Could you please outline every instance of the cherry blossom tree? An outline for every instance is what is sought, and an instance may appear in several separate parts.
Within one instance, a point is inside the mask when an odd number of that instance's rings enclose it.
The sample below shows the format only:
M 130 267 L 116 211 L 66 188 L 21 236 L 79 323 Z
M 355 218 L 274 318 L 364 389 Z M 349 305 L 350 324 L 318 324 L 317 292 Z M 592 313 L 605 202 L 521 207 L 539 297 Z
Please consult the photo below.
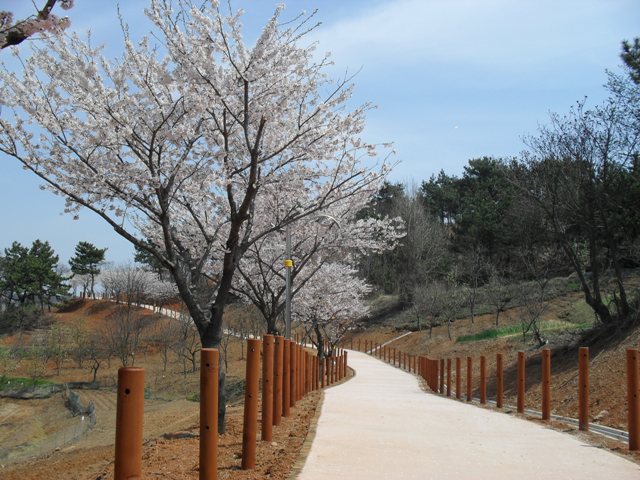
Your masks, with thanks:
M 21 20 L 14 21 L 14 14 L 9 11 L 0 11 L 0 49 L 20 44 L 27 39 L 32 36 L 39 33 L 68 28 L 70 24 L 68 17 L 59 17 L 51 12 L 58 3 L 63 10 L 68 10 L 72 8 L 74 4 L 74 0 L 47 0 L 43 7 L 34 15 Z
M 347 207 L 355 196 L 377 191 L 388 170 L 385 161 L 374 163 L 379 148 L 361 139 L 369 104 L 349 109 L 346 104 L 354 90 L 349 76 L 335 82 L 325 74 L 329 56 L 319 56 L 304 37 L 314 27 L 313 16 L 300 16 L 289 22 L 281 20 L 283 6 L 278 7 L 253 46 L 247 46 L 242 37 L 241 12 L 223 13 L 216 0 L 197 6 L 186 0 L 151 0 L 146 12 L 154 31 L 135 44 L 124 21 L 124 52 L 120 60 L 106 59 L 98 48 L 74 34 L 57 31 L 32 46 L 32 56 L 20 60 L 24 71 L 19 75 L 4 68 L 0 73 L 0 151 L 18 160 L 51 190 L 67 199 L 67 211 L 77 216 L 82 206 L 100 217 L 131 243 L 154 257 L 170 273 L 198 331 L 203 347 L 219 347 L 222 336 L 222 319 L 238 264 L 250 247 L 271 234 L 332 207 Z M 224 400 L 221 396 L 220 427 L 224 431 Z M 221 371 L 220 391 L 223 396 L 224 375 Z
M 299 292 L 313 276 L 317 274 L 325 263 L 340 260 L 353 263 L 355 254 L 384 251 L 393 248 L 403 234 L 400 219 L 357 219 L 357 213 L 371 199 L 369 195 L 362 195 L 352 199 L 348 209 L 331 209 L 331 215 L 325 214 L 313 218 L 306 222 L 298 222 L 290 232 L 292 238 L 291 249 L 293 264 L 291 271 L 292 286 L 291 295 L 294 299 Z M 286 248 L 286 232 L 275 232 L 250 246 L 238 266 L 238 271 L 232 291 L 253 304 L 260 312 L 265 320 L 268 333 L 279 334 L 277 320 L 282 317 L 285 308 L 286 272 L 284 264 Z
M 101 273 L 100 280 L 107 296 L 117 302 L 123 301 L 129 304 L 133 304 L 140 305 L 146 302 L 151 302 L 155 306 L 160 306 L 165 302 L 176 297 L 178 293 L 176 286 L 173 282 L 166 281 L 160 278 L 156 272 L 152 272 L 148 268 L 129 264 L 113 266 Z
M 325 340 L 329 342 L 328 346 L 330 354 L 346 333 L 355 326 L 356 321 L 360 320 L 366 316 L 369 310 L 363 298 L 372 290 L 370 286 L 357 276 L 357 270 L 347 265 L 340 263 L 325 263 L 319 269 L 316 275 L 311 278 L 299 292 L 297 306 L 293 313 L 294 320 L 300 322 L 303 326 L 313 344 L 318 348 L 318 354 L 321 359 L 325 348 Z

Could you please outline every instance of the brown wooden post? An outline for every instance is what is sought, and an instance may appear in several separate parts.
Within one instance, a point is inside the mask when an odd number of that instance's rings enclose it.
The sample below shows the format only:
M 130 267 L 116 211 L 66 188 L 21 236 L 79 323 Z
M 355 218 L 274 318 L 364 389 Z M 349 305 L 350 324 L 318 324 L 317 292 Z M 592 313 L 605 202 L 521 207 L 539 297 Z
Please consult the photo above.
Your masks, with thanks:
M 320 373 L 320 369 L 319 356 L 314 356 L 313 358 L 314 372 L 314 390 L 318 390 L 320 387 L 320 379 L 319 377 Z
M 265 334 L 263 338 L 262 383 L 262 397 L 261 420 L 261 439 L 264 441 L 272 441 L 273 413 L 273 382 L 274 360 L 274 349 L 275 347 L 273 335 Z
M 451 358 L 447 358 L 447 384 L 446 388 L 447 392 L 447 397 L 451 397 L 451 377 L 452 371 Z
M 579 414 L 579 430 L 584 431 L 589 431 L 589 425 L 590 421 L 589 416 L 589 347 L 581 347 L 579 350 L 579 379 L 578 392 Z
M 290 351 L 291 347 L 291 341 L 287 339 L 284 340 L 283 351 L 283 391 L 282 402 L 283 406 L 282 413 L 283 417 L 288 417 L 290 413 L 290 409 L 291 405 L 290 401 L 291 391 L 291 371 L 290 369 L 291 355 Z
M 431 367 L 431 361 L 432 360 L 427 357 L 424 362 L 425 364 L 425 379 L 429 388 L 431 389 L 432 388 Z
M 199 453 L 199 480 L 215 480 L 217 476 L 218 438 L 218 383 L 219 353 L 217 349 L 202 348 L 201 352 L 200 371 L 200 430 Z
M 327 362 L 328 366 L 327 371 L 327 385 L 332 385 L 333 383 L 333 359 L 331 356 L 327 356 Z
M 497 408 L 502 408 L 503 404 L 503 392 L 504 388 L 503 371 L 503 356 L 499 352 L 496 356 L 496 404 Z
M 289 404 L 291 408 L 295 406 L 297 399 L 297 369 L 296 365 L 297 361 L 297 345 L 294 341 L 290 341 L 290 370 L 289 368 L 290 376 L 289 381 L 290 387 L 290 400 Z
M 243 438 L 242 457 L 241 466 L 243 470 L 251 469 L 255 468 L 256 454 L 256 436 L 258 409 L 258 403 L 260 372 L 260 345 L 261 341 L 258 339 L 248 339 L 246 371 L 244 411 Z
M 524 352 L 518 352 L 517 363 L 517 413 L 524 413 L 525 395 L 525 357 Z
M 343 367 L 344 377 L 346 377 L 348 372 L 348 352 L 344 352 L 343 357 Z
M 327 370 L 326 363 L 326 357 L 323 351 L 323 356 L 319 359 L 320 373 L 320 387 L 323 388 L 325 387 L 325 378 Z
M 444 359 L 440 359 L 439 362 L 439 391 L 442 395 L 443 394 L 445 389 L 444 381 L 445 361 Z
M 542 420 L 550 420 L 551 416 L 550 412 L 551 408 L 551 354 L 550 349 L 546 348 L 542 350 Z
M 629 450 L 634 451 L 639 449 L 640 445 L 640 376 L 639 372 L 640 364 L 640 352 L 635 349 L 627 349 L 627 386 L 628 408 L 628 432 Z
M 472 357 L 468 356 L 467 359 L 467 392 L 466 399 L 468 402 L 472 400 Z
M 118 370 L 117 408 L 116 417 L 115 460 L 114 480 L 122 480 L 132 478 L 142 478 L 142 472 L 143 421 L 144 417 L 144 369 L 135 367 L 125 367 Z
M 304 367 L 305 369 L 304 360 L 304 350 L 301 344 L 298 347 L 298 400 L 302 400 L 304 396 L 305 390 L 304 378 L 305 372 Z
M 362 351 L 361 346 L 361 341 L 362 340 L 358 339 L 358 351 Z
M 456 357 L 456 399 L 460 399 L 461 397 L 461 361 L 460 357 Z
M 486 377 L 486 356 L 480 356 L 480 404 L 487 404 L 487 398 Z
M 351 337 L 350 342 L 350 349 L 353 350 L 354 345 L 353 341 L 353 337 Z
M 274 378 L 273 385 L 274 389 L 273 396 L 273 425 L 277 426 L 281 423 L 283 399 L 283 357 L 284 353 L 283 349 L 284 343 L 284 336 L 276 336 L 275 339 L 274 362 Z

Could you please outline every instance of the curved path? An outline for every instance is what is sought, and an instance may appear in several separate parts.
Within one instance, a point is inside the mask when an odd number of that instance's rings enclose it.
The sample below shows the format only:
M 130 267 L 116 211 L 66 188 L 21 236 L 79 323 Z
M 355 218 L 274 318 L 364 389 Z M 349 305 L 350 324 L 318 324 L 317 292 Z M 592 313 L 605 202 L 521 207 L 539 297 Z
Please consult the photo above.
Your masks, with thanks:
M 640 479 L 640 466 L 615 455 L 584 443 L 576 438 L 515 417 L 469 405 L 422 391 L 416 377 L 359 352 L 349 351 L 349 365 L 356 370 L 356 376 L 348 382 L 326 390 L 316 434 L 304 467 L 297 478 L 304 480 L 342 478 L 351 480 L 364 479 L 519 479 L 620 479 Z

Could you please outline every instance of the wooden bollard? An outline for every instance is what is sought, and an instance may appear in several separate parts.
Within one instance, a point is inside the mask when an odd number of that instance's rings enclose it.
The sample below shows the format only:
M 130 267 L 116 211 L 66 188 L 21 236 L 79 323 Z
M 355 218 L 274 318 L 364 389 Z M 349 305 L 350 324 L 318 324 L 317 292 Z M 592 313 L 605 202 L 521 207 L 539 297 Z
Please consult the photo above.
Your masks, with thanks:
M 348 352 L 344 352 L 343 357 L 343 367 L 344 377 L 346 377 L 348 372 L 347 367 L 348 369 Z
M 628 432 L 629 450 L 634 451 L 639 449 L 640 443 L 640 374 L 639 370 L 640 366 L 640 352 L 635 349 L 627 349 L 627 386 L 628 408 Z
M 456 370 L 456 399 L 460 399 L 461 397 L 461 361 L 460 357 L 456 357 L 456 366 L 455 364 Z
M 256 458 L 256 436 L 258 409 L 258 403 L 260 372 L 260 345 L 261 341 L 258 339 L 248 339 L 246 370 L 245 393 L 243 430 L 243 441 L 241 466 L 243 470 L 251 469 L 255 468 Z
M 517 363 L 517 413 L 524 413 L 525 395 L 525 357 L 524 352 L 518 352 Z
M 451 362 L 451 358 L 447 358 L 447 388 L 446 386 L 447 393 L 447 397 L 451 397 L 451 375 L 452 371 L 451 366 L 452 368 Z
M 282 389 L 282 416 L 289 417 L 291 404 L 290 403 L 291 382 L 290 361 L 291 356 L 290 352 L 291 344 L 291 340 L 285 339 L 283 343 L 283 371 L 282 380 L 283 384 Z
M 502 408 L 503 404 L 503 392 L 504 388 L 503 377 L 503 358 L 502 354 L 497 353 L 496 356 L 496 408 Z
M 201 352 L 200 373 L 200 430 L 199 453 L 199 480 L 215 480 L 217 476 L 218 438 L 218 385 L 219 351 L 215 349 L 203 348 Z
M 427 358 L 426 358 L 424 362 L 425 364 L 425 379 L 429 388 L 432 388 L 431 366 L 431 359 Z
M 137 479 L 142 478 L 142 457 L 143 435 L 144 401 L 144 368 L 125 367 L 118 370 L 117 410 L 116 415 L 115 461 L 114 480 Z
M 274 340 L 274 336 L 268 334 L 263 336 L 262 386 L 262 394 L 261 437 L 263 441 L 272 441 L 273 413 L 273 382 L 274 360 L 274 351 L 275 347 Z
M 542 350 L 542 420 L 550 420 L 551 416 L 550 412 L 551 408 L 551 353 L 550 349 L 546 348 Z
M 437 393 L 439 390 L 439 386 L 438 382 L 439 376 L 439 361 L 435 358 L 432 363 L 433 363 L 433 377 L 434 391 Z
M 277 426 L 281 423 L 283 399 L 282 395 L 283 393 L 283 375 L 284 337 L 280 336 L 275 336 L 274 363 L 273 395 L 273 417 L 272 415 L 273 425 Z
M 487 395 L 486 374 L 486 356 L 480 356 L 480 404 L 487 404 Z
M 323 355 L 319 361 L 320 365 L 320 384 L 321 388 L 324 388 L 326 384 L 325 381 L 327 369 L 327 360 L 326 362 L 327 357 L 325 356 L 323 351 Z
M 439 363 L 439 392 L 444 395 L 445 386 L 444 382 L 445 360 L 440 358 Z
M 298 400 L 302 400 L 304 396 L 305 392 L 305 386 L 304 382 L 305 374 L 304 353 L 304 349 L 301 344 L 298 348 L 298 353 L 299 357 L 298 362 L 299 367 L 298 368 Z
M 297 383 L 297 369 L 296 365 L 297 361 L 297 346 L 295 342 L 291 341 L 290 346 L 289 378 L 290 392 L 289 404 L 290 408 L 295 407 L 296 402 L 297 398 L 297 389 L 296 391 Z
M 589 347 L 581 347 L 579 350 L 579 369 L 578 392 L 579 416 L 579 430 L 584 431 L 589 431 L 589 425 L 590 421 L 589 416 L 589 354 Z
M 472 398 L 472 357 L 467 356 L 467 389 L 466 400 L 471 402 Z

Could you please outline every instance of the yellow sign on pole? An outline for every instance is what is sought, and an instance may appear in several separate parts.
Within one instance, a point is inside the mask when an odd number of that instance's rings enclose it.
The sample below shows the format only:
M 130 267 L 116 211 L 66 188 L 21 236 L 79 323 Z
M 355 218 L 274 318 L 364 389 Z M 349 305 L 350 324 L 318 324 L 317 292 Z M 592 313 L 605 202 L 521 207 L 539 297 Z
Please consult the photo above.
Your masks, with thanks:
M 284 266 L 287 268 L 292 268 L 293 266 L 293 260 L 289 259 L 285 259 L 284 262 Z

